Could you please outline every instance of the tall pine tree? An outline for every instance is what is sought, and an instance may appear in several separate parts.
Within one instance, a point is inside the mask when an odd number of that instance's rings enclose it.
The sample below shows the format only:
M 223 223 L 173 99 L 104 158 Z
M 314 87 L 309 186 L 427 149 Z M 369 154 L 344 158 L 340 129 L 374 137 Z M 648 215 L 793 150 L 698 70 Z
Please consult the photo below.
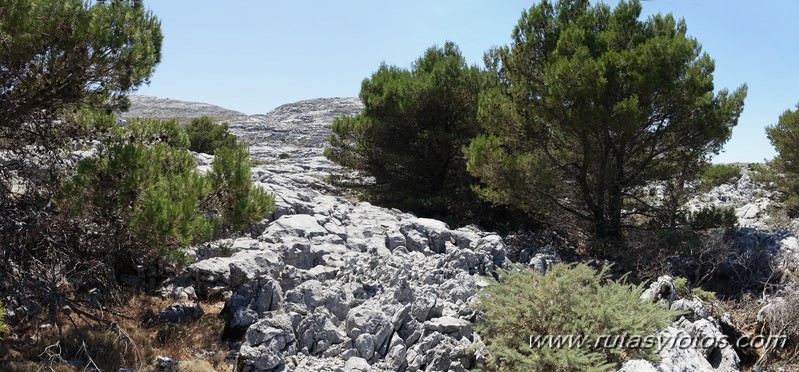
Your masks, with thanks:
M 677 184 L 687 178 L 728 140 L 742 110 L 747 87 L 730 92 L 724 89 L 715 93 L 713 81 L 714 61 L 702 52 L 698 40 L 688 36 L 685 22 L 668 15 L 655 15 L 641 20 L 641 5 L 637 0 L 621 1 L 614 10 L 605 4 L 591 5 L 588 0 L 562 0 L 554 3 L 545 0 L 524 13 L 514 30 L 512 44 L 491 51 L 486 55 L 487 64 L 497 77 L 498 87 L 482 95 L 479 106 L 479 122 L 488 133 L 473 140 L 466 150 L 469 171 L 485 183 L 478 191 L 492 201 L 533 209 L 546 205 L 555 205 L 585 221 L 595 238 L 605 241 L 620 241 L 627 216 L 653 214 L 657 207 L 646 201 L 641 187 L 655 181 Z

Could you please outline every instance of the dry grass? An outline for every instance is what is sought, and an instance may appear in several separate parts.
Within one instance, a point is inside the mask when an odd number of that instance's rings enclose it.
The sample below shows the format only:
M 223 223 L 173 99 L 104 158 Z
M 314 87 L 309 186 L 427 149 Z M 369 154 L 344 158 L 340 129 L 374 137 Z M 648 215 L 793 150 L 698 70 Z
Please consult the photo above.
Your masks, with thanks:
M 754 350 L 754 363 L 766 367 L 766 371 L 777 371 L 780 367 L 787 371 L 799 371 L 799 310 L 799 299 L 794 296 L 789 296 L 785 307 L 778 311 L 766 316 L 766 323 L 759 322 L 757 318 L 758 312 L 763 305 L 750 295 L 738 301 L 724 301 L 729 309 L 729 313 L 733 322 L 744 335 L 753 338 L 759 336 L 766 337 L 770 334 L 789 336 L 785 345 L 762 345 Z
M 218 371 L 210 363 L 204 360 L 194 360 L 190 361 L 182 362 L 176 367 L 176 372 L 213 372 Z
M 173 303 L 156 297 L 140 295 L 133 297 L 126 305 L 116 310 L 121 316 L 112 316 L 112 324 L 100 324 L 79 320 L 72 325 L 66 317 L 62 320 L 65 324 L 60 331 L 56 327 L 33 330 L 12 340 L 6 340 L 0 343 L 0 370 L 13 372 L 34 371 L 80 371 L 95 368 L 104 371 L 115 371 L 121 368 L 134 368 L 138 371 L 151 371 L 156 356 L 163 356 L 182 361 L 177 367 L 177 371 L 188 372 L 217 371 L 232 371 L 234 366 L 225 360 L 229 346 L 220 339 L 225 322 L 219 316 L 222 304 L 208 303 L 201 304 L 205 314 L 200 320 L 187 324 L 175 324 L 163 323 L 147 326 L 148 321 L 156 314 Z

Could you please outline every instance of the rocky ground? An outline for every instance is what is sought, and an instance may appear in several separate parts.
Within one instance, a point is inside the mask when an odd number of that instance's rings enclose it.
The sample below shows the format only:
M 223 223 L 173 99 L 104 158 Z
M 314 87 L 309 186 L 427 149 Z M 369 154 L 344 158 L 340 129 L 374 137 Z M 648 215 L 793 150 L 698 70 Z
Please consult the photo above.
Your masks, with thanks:
M 339 168 L 321 155 L 334 116 L 357 113 L 362 107 L 356 97 L 304 101 L 280 107 L 266 115 L 238 116 L 213 108 L 214 117 L 226 116 L 233 132 L 250 142 L 255 182 L 276 194 L 277 209 L 269 219 L 255 226 L 250 236 L 214 242 L 193 249 L 196 261 L 162 287 L 161 294 L 176 301 L 173 311 L 190 314 L 196 300 L 224 300 L 225 337 L 232 341 L 239 371 L 463 371 L 475 368 L 484 354 L 484 343 L 472 327 L 477 315 L 470 305 L 498 268 L 508 266 L 511 256 L 540 271 L 560 259 L 549 247 L 511 246 L 499 235 L 472 227 L 453 229 L 445 223 L 338 197 L 335 188 L 324 180 Z M 799 247 L 790 230 L 768 231 L 767 200 L 747 172 L 736 184 L 714 189 L 705 198 L 691 201 L 696 208 L 712 202 L 734 206 L 745 235 L 757 242 L 750 249 L 768 249 L 790 261 Z M 740 358 L 731 347 L 666 348 L 661 351 L 662 360 L 656 365 L 643 361 L 627 361 L 622 371 L 740 371 Z M 726 317 L 713 317 L 700 299 L 677 299 L 671 278 L 663 277 L 642 297 L 663 299 L 665 305 L 689 312 L 662 333 L 667 336 L 679 334 L 723 336 L 732 326 Z M 171 102 L 165 109 L 146 107 L 161 100 L 134 99 L 133 113 L 165 113 L 166 117 L 188 117 L 208 114 L 207 108 Z M 197 155 L 201 169 L 210 165 L 211 156 Z

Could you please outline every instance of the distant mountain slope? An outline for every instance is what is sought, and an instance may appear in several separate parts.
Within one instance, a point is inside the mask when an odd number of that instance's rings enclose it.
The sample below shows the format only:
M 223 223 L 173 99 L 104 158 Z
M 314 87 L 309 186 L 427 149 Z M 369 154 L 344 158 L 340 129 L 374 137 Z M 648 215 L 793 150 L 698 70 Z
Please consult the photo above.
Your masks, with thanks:
M 190 102 L 164 98 L 135 95 L 131 97 L 131 111 L 121 114 L 122 118 L 142 117 L 186 120 L 202 116 L 208 116 L 219 121 L 227 121 L 232 131 L 250 144 L 261 144 L 265 143 L 290 145 L 305 147 L 323 147 L 330 132 L 330 126 L 335 117 L 358 114 L 363 108 L 360 99 L 355 97 L 338 98 L 321 98 L 304 100 L 279 106 L 267 114 L 249 115 L 206 103 Z
M 322 98 L 305 100 L 279 106 L 265 115 L 254 115 L 230 121 L 231 130 L 244 138 L 250 143 L 281 143 L 311 147 L 323 147 L 330 132 L 330 126 L 336 116 L 355 115 L 364 108 L 359 98 L 350 97 L 348 98 Z
M 189 119 L 197 117 L 206 116 L 219 120 L 230 120 L 247 116 L 246 114 L 236 111 L 205 103 L 184 101 L 157 97 L 137 95 L 130 96 L 131 104 L 130 110 L 120 115 L 124 118 L 141 117 L 171 119 Z

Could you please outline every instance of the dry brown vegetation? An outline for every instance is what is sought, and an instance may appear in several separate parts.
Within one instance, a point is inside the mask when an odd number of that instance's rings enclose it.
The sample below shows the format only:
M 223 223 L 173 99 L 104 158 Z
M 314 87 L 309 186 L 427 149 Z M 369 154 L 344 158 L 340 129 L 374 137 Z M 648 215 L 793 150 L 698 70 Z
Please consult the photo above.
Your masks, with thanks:
M 153 316 L 174 302 L 144 295 L 132 296 L 125 306 L 114 310 L 120 315 L 109 315 L 110 323 L 100 323 L 78 320 L 72 325 L 67 318 L 62 320 L 67 324 L 60 329 L 53 327 L 30 329 L 15 339 L 7 339 L 0 343 L 0 370 L 13 372 L 44 371 L 66 372 L 96 369 L 104 371 L 115 371 L 121 368 L 133 368 L 138 371 L 155 371 L 153 363 L 157 356 L 164 356 L 181 361 L 174 370 L 185 372 L 214 371 L 233 371 L 233 364 L 226 359 L 228 347 L 220 338 L 225 321 L 218 315 L 222 308 L 222 303 L 201 303 L 205 315 L 196 322 L 185 324 L 159 323 L 153 325 L 149 324 Z

